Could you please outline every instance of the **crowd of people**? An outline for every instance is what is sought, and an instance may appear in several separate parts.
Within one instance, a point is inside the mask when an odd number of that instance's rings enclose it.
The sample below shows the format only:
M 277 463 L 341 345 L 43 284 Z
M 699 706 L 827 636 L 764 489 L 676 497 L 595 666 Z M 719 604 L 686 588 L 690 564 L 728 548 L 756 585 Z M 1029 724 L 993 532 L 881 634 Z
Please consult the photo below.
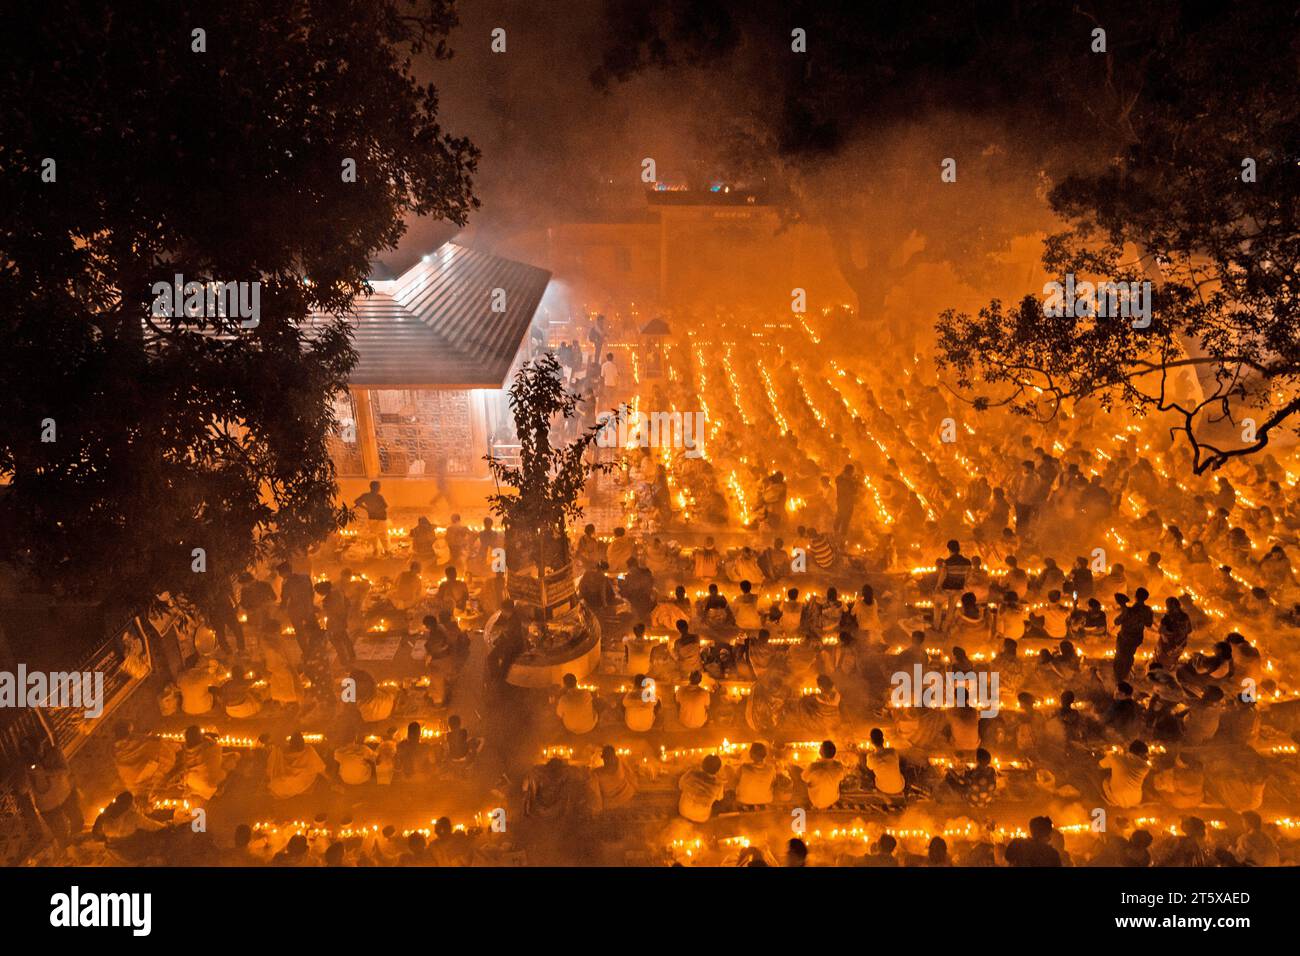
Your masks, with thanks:
M 323 547 L 241 575 L 230 612 L 212 616 L 210 642 L 178 667 L 162 713 L 186 728 L 169 735 L 119 727 L 113 753 L 122 791 L 94 821 L 92 831 L 126 861 L 174 851 L 180 806 L 216 808 L 235 778 L 253 805 L 290 806 L 316 824 L 240 824 L 210 841 L 220 860 L 297 865 L 453 865 L 486 860 L 767 865 L 1271 865 L 1300 861 L 1295 814 L 1300 705 L 1293 681 L 1300 595 L 1290 556 L 1300 544 L 1300 499 L 1282 453 L 1258 453 L 1207 479 L 1192 475 L 1186 449 L 1157 425 L 1087 409 L 1061 410 L 1042 424 L 964 405 L 942 390 L 922 359 L 865 364 L 798 321 L 764 336 L 728 334 L 753 320 L 735 318 L 679 334 L 664 352 L 663 374 L 643 381 L 620 342 L 629 330 L 602 318 L 576 339 L 554 343 L 564 376 L 592 410 L 635 400 L 634 407 L 706 414 L 703 448 L 662 445 L 600 450 L 621 465 L 616 482 L 595 485 L 590 505 L 622 517 L 575 527 L 570 549 L 577 594 L 601 623 L 600 663 L 556 673 L 551 690 L 511 686 L 510 666 L 538 639 L 534 612 L 509 597 L 501 531 L 489 517 L 392 516 L 378 481 L 354 501 L 359 521 Z M 345 807 L 429 809 L 451 800 L 461 807 L 432 826 L 365 820 Z M 412 649 L 410 671 L 385 678 L 361 652 L 363 643 L 393 637 Z M 39 809 L 72 840 L 66 788 L 54 786 Z

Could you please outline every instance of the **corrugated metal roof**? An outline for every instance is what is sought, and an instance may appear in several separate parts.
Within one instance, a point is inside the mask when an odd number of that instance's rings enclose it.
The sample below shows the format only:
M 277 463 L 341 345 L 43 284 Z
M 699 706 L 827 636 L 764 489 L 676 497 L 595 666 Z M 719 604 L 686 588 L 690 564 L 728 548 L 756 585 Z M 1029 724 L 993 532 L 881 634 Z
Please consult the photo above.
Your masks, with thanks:
M 461 387 L 502 388 L 551 276 L 548 271 L 448 242 L 395 280 L 373 283 L 374 294 L 357 299 L 348 318 L 354 329 L 359 361 L 349 381 L 359 387 Z M 505 311 L 493 312 L 493 290 L 505 290 Z M 326 320 L 326 316 L 312 315 L 313 323 Z

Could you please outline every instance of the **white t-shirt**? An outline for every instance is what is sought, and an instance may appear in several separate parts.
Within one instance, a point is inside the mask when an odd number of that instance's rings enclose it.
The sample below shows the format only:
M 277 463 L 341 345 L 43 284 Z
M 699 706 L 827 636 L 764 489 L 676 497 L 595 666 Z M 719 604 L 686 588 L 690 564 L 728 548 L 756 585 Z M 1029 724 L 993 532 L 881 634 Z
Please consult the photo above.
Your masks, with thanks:
M 681 792 L 679 803 L 679 813 L 683 817 L 694 822 L 703 823 L 709 820 L 712 812 L 713 804 L 724 795 L 724 785 L 718 778 L 699 769 L 685 772 L 679 780 L 679 788 Z
M 843 764 L 833 759 L 820 759 L 810 764 L 804 774 L 804 780 L 807 786 L 810 802 L 815 809 L 828 809 L 840 798 L 840 785 L 847 772 Z
M 623 701 L 626 727 L 635 732 L 647 732 L 653 728 L 655 716 L 655 700 L 646 701 L 642 697 L 642 691 L 634 690 L 625 694 Z
M 627 671 L 632 674 L 649 672 L 654 642 L 644 639 L 639 639 L 632 635 L 627 635 L 623 640 L 626 649 L 627 659 Z
M 606 387 L 612 388 L 617 386 L 619 376 L 617 364 L 611 360 L 607 360 L 601 364 L 601 377 Z
M 708 721 L 708 710 L 711 697 L 710 693 L 702 687 L 697 685 L 688 685 L 678 689 L 676 696 L 678 708 L 678 718 L 683 727 L 690 729 L 697 729 L 703 727 Z
M 362 744 L 353 744 L 336 749 L 333 755 L 339 766 L 339 777 L 345 784 L 358 785 L 368 782 L 371 778 L 374 753 L 370 748 Z
M 558 701 L 556 711 L 565 729 L 571 733 L 584 734 L 592 730 L 596 724 L 596 717 L 592 703 L 592 695 L 587 691 L 580 688 L 574 688 L 563 692 Z
M 884 794 L 893 795 L 901 794 L 905 788 L 905 782 L 900 769 L 898 753 L 891 747 L 887 747 L 882 750 L 870 753 L 867 759 L 868 766 L 875 776 L 876 788 Z
M 736 787 L 736 798 L 739 803 L 759 806 L 771 803 L 775 799 L 774 786 L 777 774 L 777 766 L 766 761 L 760 764 L 748 761 L 739 768 Z

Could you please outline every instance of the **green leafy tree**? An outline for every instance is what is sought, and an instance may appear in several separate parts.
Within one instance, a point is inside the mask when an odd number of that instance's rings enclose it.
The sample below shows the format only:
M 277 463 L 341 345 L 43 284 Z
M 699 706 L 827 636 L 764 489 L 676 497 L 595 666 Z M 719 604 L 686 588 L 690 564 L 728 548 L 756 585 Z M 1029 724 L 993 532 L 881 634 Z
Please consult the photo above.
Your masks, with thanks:
M 535 567 L 540 575 L 569 564 L 568 524 L 583 516 L 579 501 L 591 474 L 610 472 L 618 463 L 593 461 L 588 454 L 606 423 L 589 426 L 579 437 L 563 445 L 552 444 L 551 431 L 556 422 L 571 419 L 577 414 L 580 396 L 565 389 L 555 355 L 548 353 L 524 365 L 517 373 L 508 393 L 520 450 L 518 466 L 488 455 L 486 459 L 498 485 L 507 487 L 488 497 L 491 510 L 502 519 L 507 537 L 507 560 L 511 570 Z M 622 416 L 621 410 L 612 413 L 609 422 L 617 422 Z
M 218 4 L 174 0 L 132 8 L 58 3 L 27 5 L 7 22 L 0 61 L 0 209 L 0 342 L 0 479 L 0 553 L 39 587 L 138 603 L 165 591 L 208 608 L 227 599 L 231 578 L 253 560 L 318 541 L 344 521 L 327 442 L 336 423 L 331 407 L 356 359 L 342 315 L 367 288 L 370 261 L 402 237 L 405 216 L 435 216 L 463 224 L 476 203 L 470 184 L 478 152 L 440 126 L 437 91 L 413 77 L 415 58 L 450 56 L 444 39 L 457 20 L 447 0 L 357 0 L 346 2 L 239 0 Z M 260 322 L 244 329 L 231 319 L 153 315 L 153 283 L 186 280 L 260 283 Z M 196 573 L 195 548 L 205 551 L 206 572 Z

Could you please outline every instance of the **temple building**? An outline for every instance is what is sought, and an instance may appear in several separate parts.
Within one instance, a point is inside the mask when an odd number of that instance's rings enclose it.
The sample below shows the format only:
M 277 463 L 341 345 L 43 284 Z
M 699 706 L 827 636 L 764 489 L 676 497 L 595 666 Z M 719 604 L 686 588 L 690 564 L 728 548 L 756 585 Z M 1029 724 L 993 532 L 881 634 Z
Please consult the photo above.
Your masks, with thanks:
M 441 496 L 452 502 L 480 500 L 489 474 L 484 457 L 490 453 L 509 457 L 514 446 L 513 427 L 504 387 L 533 350 L 529 329 L 552 274 L 545 270 L 448 242 L 396 278 L 372 281 L 373 295 L 358 298 L 349 317 L 359 358 L 347 393 L 336 398 L 336 416 L 341 428 L 331 442 L 343 498 L 350 501 L 373 479 L 382 480 L 389 502 L 398 506 L 427 505 L 432 497 Z M 325 316 L 313 316 L 313 322 L 327 321 Z

